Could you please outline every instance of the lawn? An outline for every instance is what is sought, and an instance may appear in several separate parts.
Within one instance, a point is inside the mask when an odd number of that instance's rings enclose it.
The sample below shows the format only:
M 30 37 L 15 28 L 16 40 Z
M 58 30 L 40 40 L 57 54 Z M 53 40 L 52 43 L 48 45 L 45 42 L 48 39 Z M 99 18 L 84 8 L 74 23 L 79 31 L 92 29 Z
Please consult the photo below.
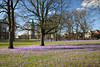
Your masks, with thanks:
M 33 51 L 29 50 L 28 52 L 26 51 L 27 52 L 23 51 L 4 53 L 1 54 L 0 52 L 0 67 L 100 67 L 100 51 L 94 51 L 80 50 L 82 49 L 78 50 L 74 49 L 75 50 L 54 50 L 38 51 Z
M 54 41 L 50 42 L 51 41 L 45 41 L 46 46 L 48 44 L 53 44 L 64 45 L 68 45 L 73 44 L 71 45 L 80 44 L 100 44 L 100 40 L 77 40 L 79 41 L 75 40 L 77 41 L 56 41 L 58 42 Z M 40 41 L 36 40 L 15 40 L 14 42 L 14 46 L 18 46 L 27 45 L 40 45 Z M 7 48 L 8 46 L 8 42 L 6 41 L 0 41 L 0 48 Z
M 100 67 L 100 50 L 95 50 L 79 49 L 56 49 L 40 50 L 24 49 L 20 50 L 16 49 L 9 49 L 5 48 L 8 47 L 8 43 L 7 41 L 3 41 L 1 42 L 0 43 L 0 67 Z M 64 45 L 71 45 L 69 44 L 73 45 L 80 44 L 80 45 L 85 44 L 91 44 L 89 45 L 94 44 L 94 45 L 96 44 L 100 45 L 100 41 L 98 40 L 88 40 L 82 41 L 78 40 L 80 41 L 62 41 L 54 42 L 56 41 L 51 42 L 45 41 L 46 46 L 47 45 L 49 44 Z M 15 46 L 18 47 L 26 45 L 40 45 L 40 42 L 39 41 L 27 40 L 16 40 L 14 43 Z

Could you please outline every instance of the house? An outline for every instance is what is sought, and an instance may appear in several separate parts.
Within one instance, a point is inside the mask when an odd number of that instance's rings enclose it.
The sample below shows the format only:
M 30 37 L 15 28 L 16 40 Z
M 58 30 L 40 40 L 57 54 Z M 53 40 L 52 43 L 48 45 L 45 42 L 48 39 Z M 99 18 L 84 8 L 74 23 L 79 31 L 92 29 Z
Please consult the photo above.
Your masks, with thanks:
M 28 32 L 28 38 L 30 39 L 34 39 L 35 35 L 34 27 L 35 29 L 34 24 L 34 22 L 33 21 L 31 22 L 27 22 L 25 23 L 29 26 L 28 29 L 29 29 Z
M 90 30 L 86 32 L 84 36 L 84 33 L 83 32 L 73 33 L 69 32 L 71 33 L 67 33 L 62 36 L 66 39 L 73 40 L 71 39 L 77 40 L 78 38 L 78 40 L 91 39 L 100 39 L 100 30 L 97 30 L 91 31 Z M 84 39 L 84 37 L 85 37 L 85 38 Z
M 89 30 L 89 31 L 85 33 L 85 39 L 91 39 L 92 33 L 93 32 Z
M 100 30 L 96 30 L 92 31 L 92 38 L 95 39 L 100 39 Z
M 29 36 L 28 34 L 29 38 L 30 39 L 34 39 L 35 35 L 34 36 L 35 33 L 33 29 L 30 29 L 29 32 Z
M 64 38 L 68 40 L 72 40 L 75 39 L 75 34 L 77 33 L 73 33 L 70 32 L 66 33 L 63 35 Z
M 32 22 L 30 22 L 29 21 L 25 23 L 23 27 L 25 32 L 24 33 L 23 35 L 19 35 L 18 38 L 21 39 L 34 39 L 35 37 L 35 29 L 34 31 L 35 27 L 33 20 Z
M 28 39 L 28 36 L 24 34 L 17 37 L 20 39 Z
M 9 38 L 8 25 L 7 23 L 6 25 L 6 22 L 2 20 L 0 20 L 0 40 L 5 40 Z

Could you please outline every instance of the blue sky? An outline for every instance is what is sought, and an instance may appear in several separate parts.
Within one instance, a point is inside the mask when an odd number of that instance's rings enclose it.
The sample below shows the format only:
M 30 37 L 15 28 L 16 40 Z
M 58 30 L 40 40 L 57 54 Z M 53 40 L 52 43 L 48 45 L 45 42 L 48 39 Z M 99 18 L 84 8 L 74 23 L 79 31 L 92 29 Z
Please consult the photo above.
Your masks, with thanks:
M 100 21 L 99 17 L 100 19 L 99 14 L 98 15 L 96 11 L 92 12 L 95 14 L 89 18 L 93 19 L 97 19 L 96 20 L 94 23 L 93 30 L 98 29 L 100 29 Z M 68 0 L 70 1 L 71 1 L 70 7 L 67 9 L 70 10 L 78 8 L 83 8 L 81 4 L 82 4 L 81 0 Z M 18 24 L 19 22 L 22 26 L 25 22 L 20 18 L 18 18 L 17 20 Z M 0 20 L 2 17 L 2 15 L 0 15 Z M 23 32 L 18 33 L 21 34 Z M 17 12 L 19 12 L 18 10 Z M 0 1 L 1 1 L 2 0 L 0 0 Z M 66 0 L 66 1 L 67 1 L 67 0 Z
M 93 12 L 91 12 L 92 16 L 89 18 L 94 19 L 95 19 L 94 23 L 93 24 L 93 30 L 99 29 L 100 31 L 100 18 L 99 20 L 100 16 L 100 13 L 99 15 L 98 11 L 93 10 L 95 11 L 90 10 Z M 80 0 L 72 0 L 71 6 L 70 9 L 83 8 L 82 3 L 82 1 Z M 93 13 L 95 14 L 92 14 Z

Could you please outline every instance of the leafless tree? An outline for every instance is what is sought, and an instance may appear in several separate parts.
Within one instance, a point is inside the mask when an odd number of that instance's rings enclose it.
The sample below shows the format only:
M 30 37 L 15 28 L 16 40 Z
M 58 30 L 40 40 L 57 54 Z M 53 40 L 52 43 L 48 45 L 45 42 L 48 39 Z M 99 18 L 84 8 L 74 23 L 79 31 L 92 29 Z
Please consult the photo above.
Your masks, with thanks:
M 14 32 L 15 28 L 15 23 L 14 16 L 15 18 L 14 14 L 14 10 L 15 10 L 17 5 L 19 1 L 20 0 L 13 0 L 15 1 L 11 0 L 2 0 L 0 4 L 0 9 L 1 7 L 0 12 L 0 13 L 5 12 L 8 16 L 7 15 L 8 20 L 9 30 L 9 47 L 7 47 L 12 49 L 13 48 L 14 34 L 15 30 Z
M 90 28 L 92 24 L 91 22 L 90 24 L 91 19 L 90 21 L 88 17 L 89 16 L 84 8 L 80 8 L 73 10 L 73 14 L 75 22 L 76 28 L 77 40 L 80 34 L 79 31 L 80 32 L 84 33 L 80 35 L 84 36 L 83 37 L 82 39 L 85 39 L 85 34 Z M 88 22 L 88 20 L 89 20 L 89 21 Z M 78 35 L 78 33 L 79 33 L 79 34 Z
M 58 7 L 54 5 L 58 3 L 56 3 L 56 0 L 22 0 L 22 2 L 24 7 L 37 18 L 36 19 L 38 19 L 38 26 L 40 27 L 40 34 L 41 34 L 41 46 L 44 46 L 44 38 L 46 34 L 49 34 L 51 31 L 54 30 L 55 28 L 58 27 L 58 24 L 54 26 L 53 26 L 48 29 L 46 27 L 48 26 L 48 17 L 49 17 L 49 13 L 53 13 L 53 12 L 56 12 L 54 11 L 55 7 Z M 30 6 L 27 5 L 27 3 L 29 4 Z M 28 2 L 26 3 L 26 2 Z M 52 23 L 52 22 L 51 23 Z

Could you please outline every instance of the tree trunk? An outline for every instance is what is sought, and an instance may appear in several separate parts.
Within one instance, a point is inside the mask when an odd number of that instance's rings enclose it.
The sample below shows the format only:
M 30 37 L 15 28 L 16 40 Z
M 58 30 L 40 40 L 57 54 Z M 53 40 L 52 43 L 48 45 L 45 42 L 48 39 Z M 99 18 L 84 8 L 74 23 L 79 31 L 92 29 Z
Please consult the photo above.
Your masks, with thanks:
M 13 49 L 13 37 L 12 32 L 9 32 L 9 47 L 7 48 Z
M 15 24 L 14 11 L 13 4 L 13 0 L 11 0 L 11 4 L 12 14 L 12 33 L 13 37 L 12 35 L 12 39 L 14 42 L 15 32 Z
M 8 0 L 8 21 L 9 21 L 9 47 L 8 48 L 13 49 L 14 47 L 13 47 L 13 41 L 14 41 L 14 30 L 15 30 L 15 23 L 14 23 L 14 8 L 13 8 L 13 0 L 10 1 L 10 0 Z M 10 3 L 11 3 L 11 9 L 10 9 Z M 11 10 L 13 10 L 11 11 Z M 11 15 L 12 14 L 12 15 Z
M 45 46 L 44 41 L 45 34 L 45 30 L 43 29 L 41 29 L 41 46 Z
M 85 32 L 83 32 L 83 40 L 85 40 Z
M 11 19 L 10 6 L 10 0 L 8 0 L 8 5 L 7 3 L 8 9 L 8 16 L 9 28 L 9 47 L 7 48 L 13 49 L 13 42 L 12 35 L 13 37 L 12 33 L 12 30 L 11 25 L 12 27 L 11 23 Z
M 28 31 L 28 41 L 30 39 L 29 30 Z
M 6 28 L 5 30 L 5 41 L 6 39 Z

